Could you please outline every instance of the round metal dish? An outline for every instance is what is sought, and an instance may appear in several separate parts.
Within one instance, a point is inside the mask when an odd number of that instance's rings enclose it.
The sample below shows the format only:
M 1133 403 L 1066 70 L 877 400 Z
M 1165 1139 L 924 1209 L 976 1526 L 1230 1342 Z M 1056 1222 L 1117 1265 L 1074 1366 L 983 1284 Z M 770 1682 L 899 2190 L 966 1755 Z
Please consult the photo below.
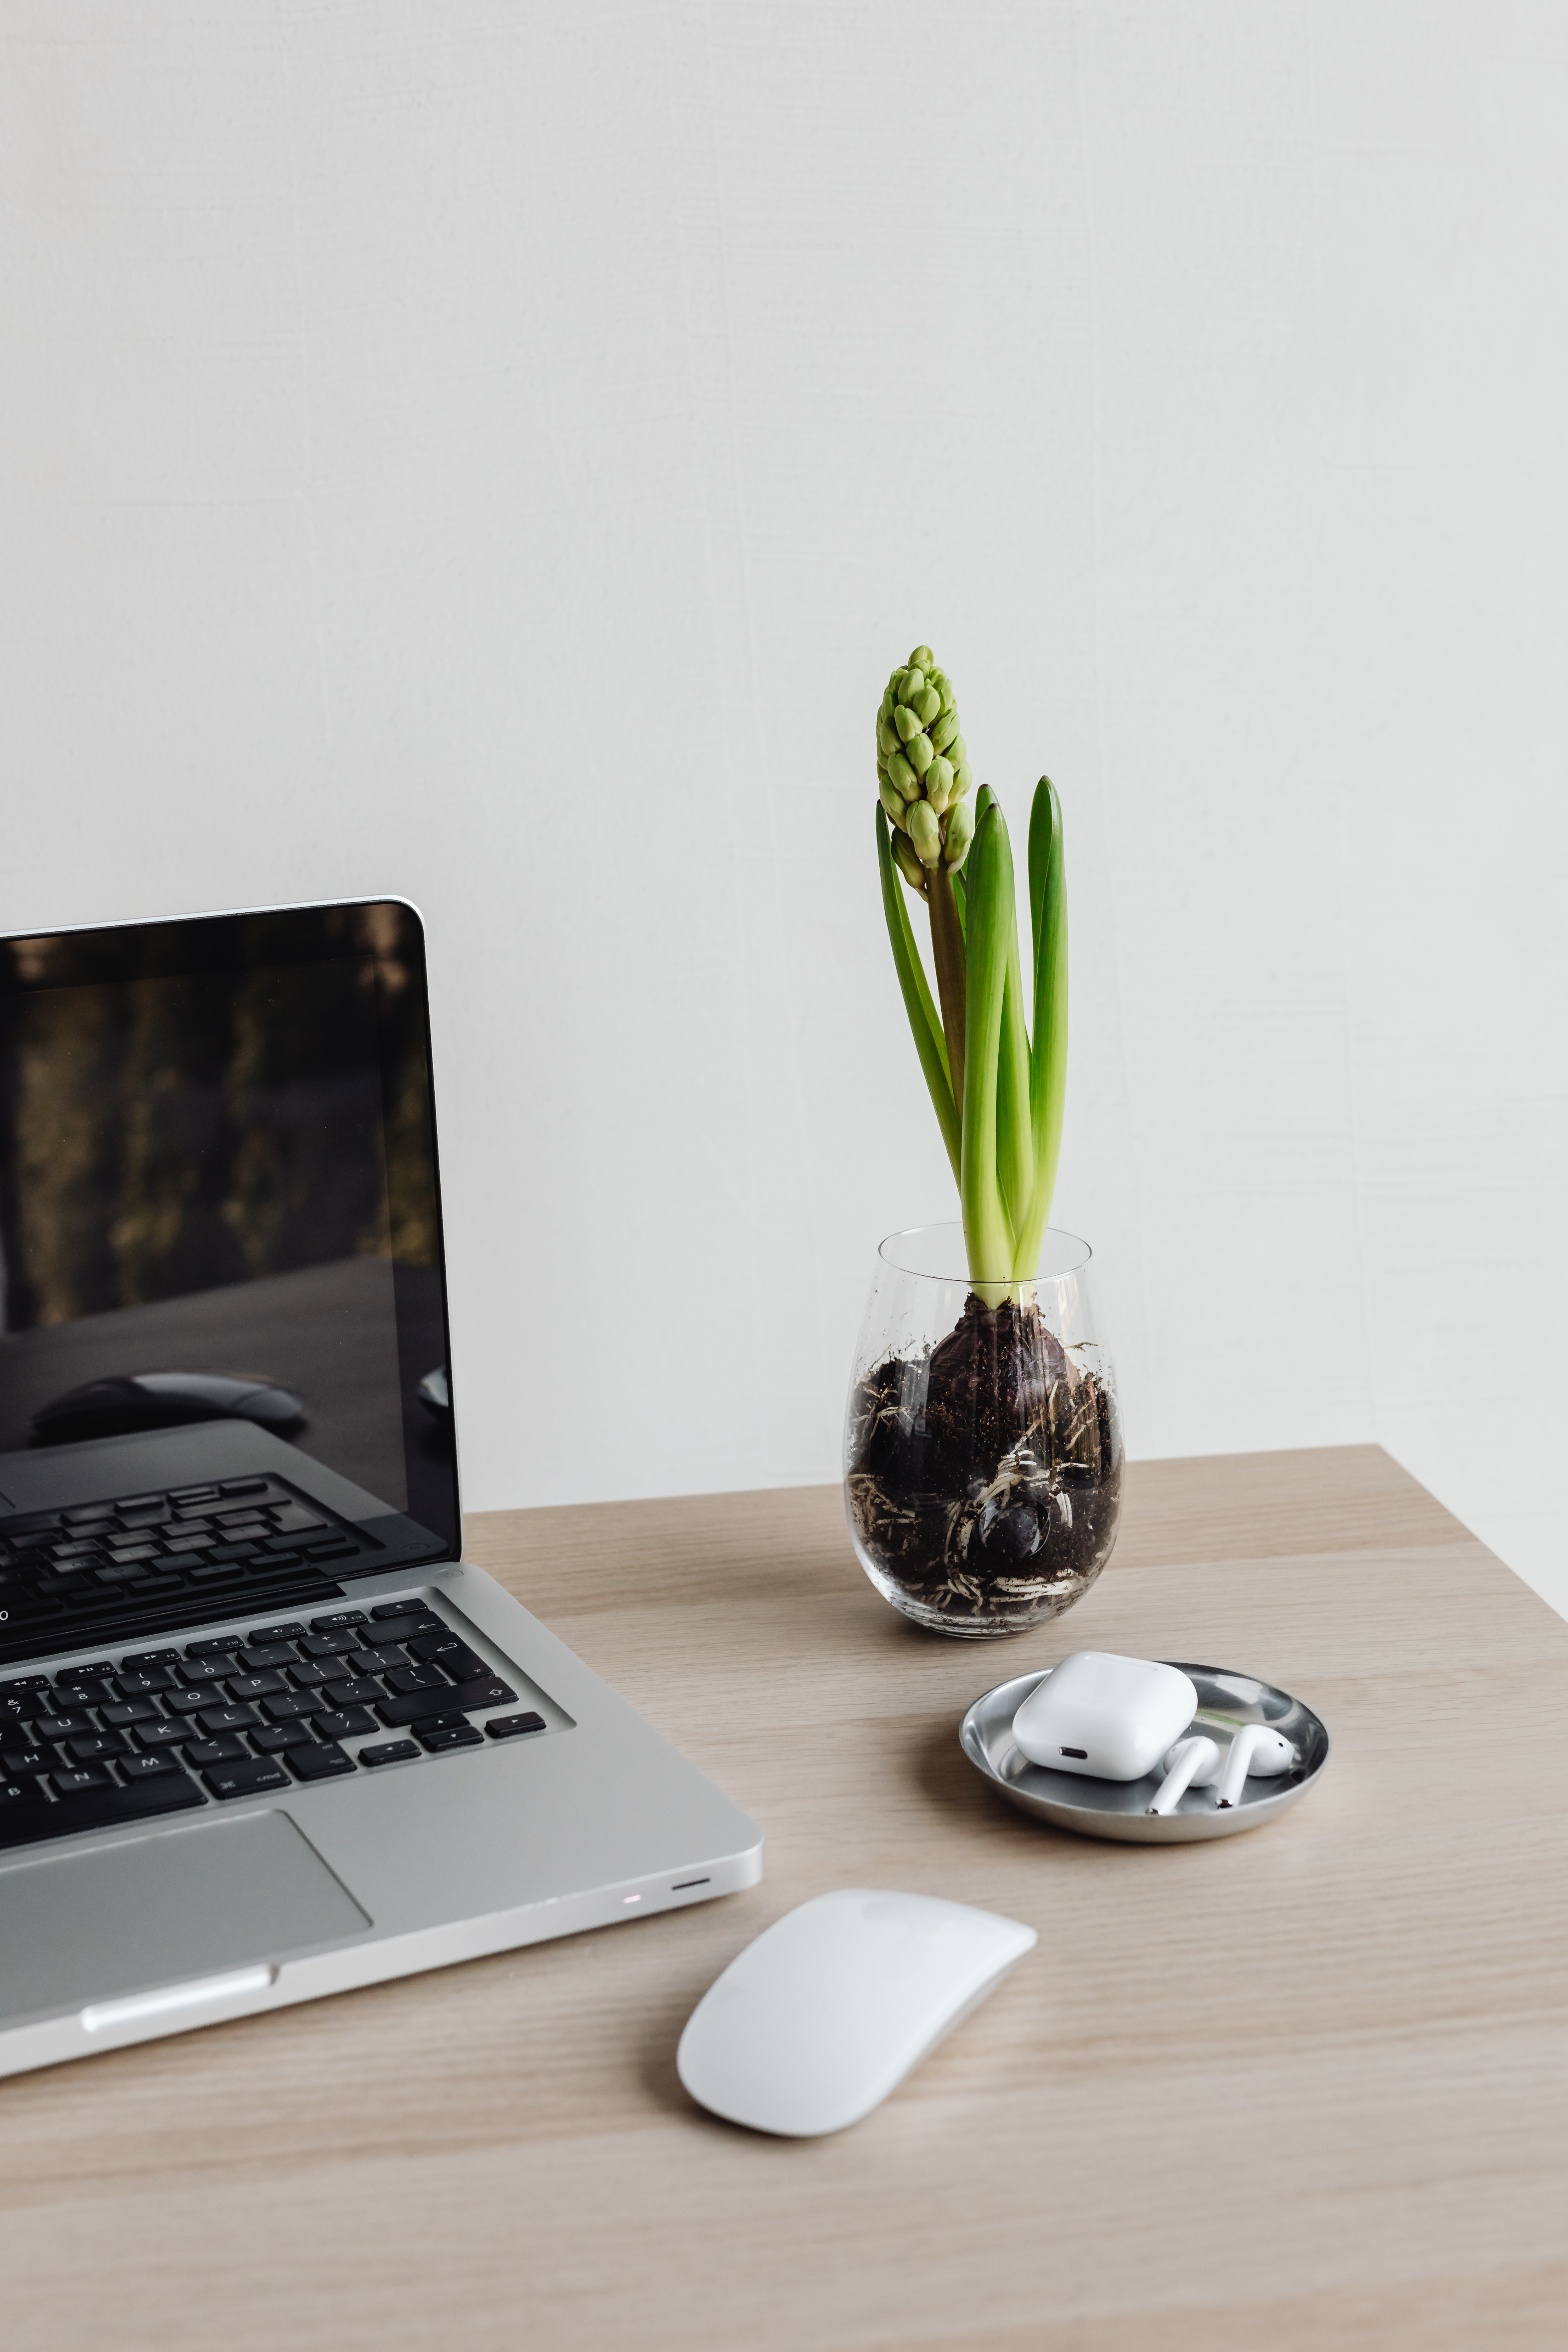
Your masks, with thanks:
M 1043 1769 L 1029 1762 L 1013 1742 L 1012 1723 L 1018 1707 L 1051 1669 L 1021 1675 L 985 1692 L 971 1705 L 963 1720 L 959 1738 L 967 1759 L 1019 1809 L 1068 1831 L 1124 1843 L 1178 1843 L 1222 1837 L 1260 1826 L 1296 1805 L 1314 1784 L 1330 1753 L 1329 1734 L 1320 1718 L 1289 1693 L 1245 1675 L 1186 1662 L 1175 1663 L 1197 1687 L 1200 1707 L 1191 1731 L 1213 1737 L 1223 1749 L 1244 1723 L 1265 1722 L 1294 1743 L 1302 1759 L 1297 1769 L 1278 1779 L 1248 1779 L 1237 1806 L 1219 1810 L 1213 1786 L 1187 1790 L 1169 1815 L 1154 1816 L 1146 1811 L 1161 1776 L 1121 1783 Z

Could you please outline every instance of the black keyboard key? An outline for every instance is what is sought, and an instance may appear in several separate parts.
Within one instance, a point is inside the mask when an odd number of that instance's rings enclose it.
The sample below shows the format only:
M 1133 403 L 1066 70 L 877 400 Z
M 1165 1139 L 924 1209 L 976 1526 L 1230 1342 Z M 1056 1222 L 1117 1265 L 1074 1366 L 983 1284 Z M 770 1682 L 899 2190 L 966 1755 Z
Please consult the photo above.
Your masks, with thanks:
M 530 1711 L 513 1716 L 489 1719 L 484 1727 L 489 1738 L 503 1739 L 545 1729 L 545 1720 L 537 1712 Z
M 518 1693 L 501 1681 L 487 1674 L 481 1677 L 452 1686 L 446 1695 L 450 1703 L 465 1712 L 479 1711 L 517 1700 Z
M 216 1500 L 219 1492 L 218 1486 L 215 1484 L 177 1490 L 172 1490 L 168 1498 L 172 1503 L 184 1505 Z
M 421 1663 L 440 1664 L 451 1673 L 453 1660 L 471 1661 L 458 1679 L 471 1679 L 475 1674 L 484 1671 L 482 1661 L 478 1660 L 475 1653 L 454 1633 L 447 1629 L 439 1633 L 416 1635 L 407 1644 L 410 1654 Z
M 198 1687 L 213 1685 L 237 1671 L 237 1660 L 232 1650 L 220 1653 L 206 1654 L 181 1665 L 174 1670 L 180 1685 L 188 1687 Z
M 71 1763 L 79 1764 L 100 1761 L 127 1753 L 130 1744 L 124 1733 L 112 1731 L 68 1738 L 64 1744 L 65 1752 Z
M 19 1746 L 0 1751 L 0 1767 L 12 1779 L 29 1778 L 52 1769 L 56 1759 L 53 1749 L 35 1746 L 24 1747 Z
M 11 1678 L 0 1686 L 0 1702 L 15 1695 L 19 1695 L 48 1689 L 50 1685 L 49 1676 L 43 1675 L 31 1675 Z
M 416 1727 L 415 1736 L 427 1753 L 441 1753 L 465 1747 L 483 1746 L 483 1736 L 477 1727 L 466 1723 L 462 1726 L 437 1731 L 427 1731 Z
M 163 1717 L 155 1723 L 148 1723 L 135 1727 L 131 1736 L 137 1748 L 145 1752 L 161 1752 L 182 1745 L 196 1736 L 195 1726 L 177 1718 Z
M 413 1739 L 400 1739 L 360 1748 L 358 1754 L 360 1764 L 374 1767 L 418 1759 L 422 1751 Z
M 257 1674 L 280 1665 L 291 1665 L 295 1661 L 296 1654 L 292 1644 L 285 1643 L 268 1643 L 248 1645 L 238 1654 L 240 1665 L 248 1673 Z
M 268 1484 L 266 1477 L 253 1477 L 229 1479 L 220 1483 L 220 1492 L 225 1496 L 249 1495 L 265 1493 Z
M 289 1679 L 298 1689 L 319 1690 L 341 1677 L 342 1666 L 337 1661 L 322 1662 L 306 1661 L 292 1665 L 289 1671 Z
M 113 1502 L 98 1502 L 66 1510 L 61 1516 L 65 1525 L 76 1528 L 115 1517 L 117 1507 Z
M 248 1752 L 242 1740 L 231 1733 L 189 1743 L 185 1751 L 188 1762 L 202 1768 L 246 1758 Z M 144 1768 L 159 1760 L 150 1757 L 141 1760 Z M 138 1759 L 126 1759 L 126 1769 L 132 1761 Z
M 285 1677 L 275 1668 L 268 1668 L 258 1673 L 231 1675 L 228 1679 L 228 1687 L 232 1697 L 237 1700 L 248 1701 L 286 1690 Z
M 121 1662 L 121 1671 L 153 1670 L 179 1664 L 181 1653 L 175 1648 L 165 1648 L 127 1655 Z
M 196 1719 L 204 1732 L 212 1736 L 247 1729 L 258 1721 L 255 1707 L 244 1705 L 226 1705 L 205 1709 Z
M 158 1555 L 158 1546 L 147 1543 L 115 1543 L 107 1548 L 110 1562 L 122 1570 L 131 1571 L 145 1561 L 155 1559 Z
M 253 1629 L 247 1636 L 248 1643 L 252 1646 L 297 1642 L 306 1634 L 307 1629 L 303 1622 L 293 1621 L 268 1627 Z
M 122 1670 L 112 1679 L 123 1698 L 133 1698 L 163 1693 L 175 1686 L 175 1675 L 169 1668 L 152 1668 L 131 1671 Z
M 193 1688 L 174 1690 L 167 1696 L 166 1704 L 171 1711 L 183 1716 L 195 1716 L 206 1708 L 225 1704 L 224 1694 L 215 1684 L 208 1683 Z
M 379 1710 L 384 1720 L 400 1725 L 407 1722 L 416 1734 L 428 1731 L 464 1727 L 467 1718 L 457 1710 L 431 1711 L 427 1698 L 423 1702 L 428 1711 L 417 1717 L 405 1716 L 392 1717 L 388 1712 L 393 1706 L 409 1706 L 416 1703 L 411 1700 L 399 1702 L 384 1701 Z
M 290 1500 L 280 1504 L 272 1510 L 273 1523 L 279 1532 L 292 1537 L 310 1532 L 327 1529 L 329 1524 L 320 1514 L 301 1503 Z
M 318 1736 L 324 1739 L 336 1740 L 374 1731 L 379 1727 L 374 1717 L 363 1707 L 353 1707 L 342 1710 L 321 1713 L 313 1718 Z
M 37 1714 L 32 1718 L 35 1736 L 41 1740 L 58 1740 L 69 1736 L 89 1733 L 93 1727 L 90 1717 L 84 1713 L 71 1712 L 58 1714 Z
M 312 1781 L 352 1773 L 355 1768 L 353 1759 L 334 1742 L 289 1749 L 286 1759 L 289 1769 L 300 1780 Z
M 244 1562 L 231 1560 L 218 1561 L 208 1558 L 195 1561 L 190 1570 L 191 1580 L 194 1585 L 204 1589 L 243 1578 L 246 1572 Z
M 0 1781 L 0 1845 L 11 1842 L 5 1833 L 5 1825 L 12 1816 L 27 1807 L 42 1807 L 47 1801 L 41 1782 L 35 1779 Z
M 258 1546 L 252 1542 L 235 1539 L 221 1544 L 208 1552 L 202 1565 L 208 1571 L 216 1568 L 244 1565 L 258 1556 Z
M 240 1645 L 239 1637 L 232 1633 L 222 1636 L 205 1637 L 190 1642 L 185 1646 L 186 1659 L 229 1657 Z M 224 1670 L 214 1664 L 212 1671 L 218 1674 Z
M 58 1672 L 55 1675 L 56 1685 L 68 1685 L 74 1686 L 88 1684 L 112 1675 L 115 1666 L 111 1660 L 101 1660 L 89 1663 L 81 1663 Z
M 335 1707 L 353 1707 L 373 1704 L 383 1696 L 381 1683 L 373 1677 L 357 1676 L 331 1683 L 324 1686 L 324 1695 Z
M 382 1675 L 392 1669 L 405 1667 L 406 1661 L 400 1648 L 387 1644 L 380 1647 L 357 1650 L 348 1654 L 346 1662 L 356 1675 Z
M 43 1512 L 12 1517 L 5 1519 L 0 1531 L 9 1538 L 37 1531 L 55 1528 L 61 1523 L 62 1514 L 58 1512 Z
M 120 1760 L 119 1769 L 129 1782 L 177 1772 L 180 1768 L 174 1758 L 160 1754 L 131 1755 Z M 61 1784 L 57 1777 L 57 1789 Z
M 264 1758 L 227 1763 L 209 1768 L 202 1774 L 206 1785 L 215 1796 L 223 1799 L 288 1789 L 290 1785 L 288 1775 L 279 1765 Z
M 445 1691 L 450 1686 L 447 1677 L 433 1665 L 423 1664 L 416 1665 L 402 1665 L 387 1670 L 386 1680 L 394 1691 L 399 1694 L 414 1694 L 433 1691 Z
M 265 1726 L 255 1728 L 249 1735 L 253 1747 L 267 1754 L 278 1753 L 295 1746 L 313 1744 L 315 1735 L 308 1722 L 295 1722 L 274 1726 Z
M 368 1622 L 365 1611 L 359 1609 L 350 1609 L 313 1617 L 310 1622 L 311 1632 L 318 1633 L 326 1633 L 348 1628 L 365 1626 Z
M 431 1625 L 439 1625 L 440 1621 L 425 1602 L 405 1599 L 391 1601 L 373 1605 L 370 1612 L 371 1618 L 379 1624 L 405 1617 L 429 1621 Z
M 268 1568 L 297 1567 L 305 1564 L 303 1555 L 289 1538 L 271 1538 L 263 1548 L 263 1563 Z
M 107 1788 L 113 1785 L 109 1769 L 101 1764 L 71 1770 L 56 1770 L 52 1776 L 53 1785 L 58 1795 L 62 1797 L 79 1794 L 90 1790 Z M 141 1760 L 135 1759 L 122 1759 L 121 1769 Z
M 161 1709 L 148 1697 L 135 1697 L 102 1706 L 100 1711 L 101 1722 L 109 1728 L 123 1728 L 131 1725 L 161 1718 Z
M 410 1614 L 388 1620 L 374 1626 L 374 1631 L 378 1642 L 403 1643 L 417 1633 L 437 1630 L 428 1616 L 417 1616 Z
M 325 1540 L 307 1539 L 302 1546 L 305 1558 L 312 1563 L 329 1561 L 350 1557 L 357 1553 L 359 1547 L 349 1538 L 338 1536 Z
M 353 1631 L 347 1628 L 321 1633 L 308 1634 L 299 1646 L 309 1658 L 319 1660 L 343 1654 L 358 1646 L 358 1638 Z
M 319 1695 L 310 1692 L 287 1692 L 263 1698 L 260 1705 L 264 1716 L 272 1722 L 294 1720 L 319 1711 L 323 1703 Z

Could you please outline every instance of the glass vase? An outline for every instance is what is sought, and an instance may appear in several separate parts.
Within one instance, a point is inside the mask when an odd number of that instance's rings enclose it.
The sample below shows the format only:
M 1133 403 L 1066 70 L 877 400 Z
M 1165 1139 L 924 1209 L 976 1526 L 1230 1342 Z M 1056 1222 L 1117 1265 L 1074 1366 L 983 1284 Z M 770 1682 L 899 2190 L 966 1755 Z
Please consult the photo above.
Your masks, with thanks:
M 1094 1582 L 1113 1548 L 1121 1504 L 1123 1451 L 1114 1376 L 1087 1244 L 1062 1231 L 1047 1231 L 1037 1279 L 1010 1286 L 998 1305 L 983 1302 L 969 1282 L 962 1226 L 955 1222 L 895 1233 L 881 1244 L 855 1358 L 845 1423 L 846 1508 L 856 1555 L 878 1591 L 916 1623 L 952 1636 L 976 1638 L 1021 1633 L 1068 1609 Z

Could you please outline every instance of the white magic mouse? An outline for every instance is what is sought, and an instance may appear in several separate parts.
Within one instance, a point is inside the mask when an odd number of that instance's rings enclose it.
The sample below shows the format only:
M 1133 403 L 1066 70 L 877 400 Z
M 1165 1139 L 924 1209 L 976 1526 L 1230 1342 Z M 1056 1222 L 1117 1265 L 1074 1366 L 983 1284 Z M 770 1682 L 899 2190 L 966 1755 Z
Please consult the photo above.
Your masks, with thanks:
M 851 1888 L 816 1896 L 777 1921 L 738 1955 L 705 1994 L 686 2024 L 676 2056 L 680 2080 L 693 2098 L 725 2119 L 778 2136 L 812 2137 L 842 2130 L 868 2115 L 984 2000 L 1037 1940 L 1035 1930 L 998 1915 L 928 1895 Z

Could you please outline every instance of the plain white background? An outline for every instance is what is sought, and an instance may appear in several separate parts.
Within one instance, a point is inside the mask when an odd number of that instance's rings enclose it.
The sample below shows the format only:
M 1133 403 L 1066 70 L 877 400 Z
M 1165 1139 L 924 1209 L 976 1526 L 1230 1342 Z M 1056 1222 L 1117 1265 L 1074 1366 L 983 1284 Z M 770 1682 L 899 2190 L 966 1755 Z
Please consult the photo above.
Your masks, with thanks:
M 0 22 L 5 928 L 387 888 L 415 896 L 428 918 L 467 1499 L 479 1507 L 831 1479 L 850 1349 L 878 1237 L 952 1209 L 952 1189 L 897 998 L 874 881 L 871 715 L 889 667 L 926 638 L 953 676 L 975 766 L 1022 826 L 1034 778 L 1048 767 L 1068 813 L 1074 1030 L 1058 1222 L 1090 1237 L 1110 1300 L 1132 1451 L 1143 1455 L 1381 1439 L 1533 1580 L 1568 1602 L 1552 1491 L 1565 1393 L 1564 524 L 1568 522 L 1568 18 L 1553 5 L 1134 0 L 1132 5 L 632 5 L 630 0 L 11 0 Z

